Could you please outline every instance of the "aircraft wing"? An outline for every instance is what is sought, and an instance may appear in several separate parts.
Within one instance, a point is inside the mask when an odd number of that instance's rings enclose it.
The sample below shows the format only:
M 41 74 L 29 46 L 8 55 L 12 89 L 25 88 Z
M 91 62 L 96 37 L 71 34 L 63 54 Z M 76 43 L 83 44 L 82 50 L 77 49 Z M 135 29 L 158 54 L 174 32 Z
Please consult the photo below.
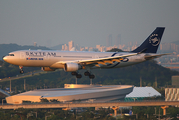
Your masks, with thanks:
M 147 60 L 148 60 L 160 57 L 164 55 L 169 55 L 173 53 L 165 53 L 167 54 L 162 54 L 150 55 L 146 55 L 143 57 Z
M 106 65 L 106 63 L 113 64 L 114 61 L 119 62 L 120 62 L 126 57 L 132 56 L 140 54 L 141 53 L 133 53 L 124 55 L 119 56 L 109 57 L 102 58 L 92 59 L 82 60 L 68 61 L 63 61 L 57 62 L 62 64 L 69 63 L 77 63 L 82 65 L 83 66 L 98 66 L 99 68 L 99 64 Z

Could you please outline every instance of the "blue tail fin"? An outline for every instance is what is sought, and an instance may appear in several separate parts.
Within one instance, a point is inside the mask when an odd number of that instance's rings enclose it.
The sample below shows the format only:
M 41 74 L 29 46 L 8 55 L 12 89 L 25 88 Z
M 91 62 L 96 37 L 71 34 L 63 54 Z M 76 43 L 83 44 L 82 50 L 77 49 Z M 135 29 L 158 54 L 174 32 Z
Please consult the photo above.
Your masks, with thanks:
M 161 41 L 163 33 L 165 29 L 164 27 L 157 27 L 152 33 L 139 47 L 132 51 L 130 52 L 135 52 L 135 53 L 139 52 L 144 51 L 144 53 L 156 53 Z

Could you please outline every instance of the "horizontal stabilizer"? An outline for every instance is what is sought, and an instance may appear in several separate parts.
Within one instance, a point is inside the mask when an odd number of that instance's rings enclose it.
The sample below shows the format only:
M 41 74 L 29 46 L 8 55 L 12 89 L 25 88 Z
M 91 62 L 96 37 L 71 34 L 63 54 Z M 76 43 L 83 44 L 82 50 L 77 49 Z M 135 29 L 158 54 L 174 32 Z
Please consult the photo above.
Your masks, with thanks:
M 148 54 L 143 57 L 147 60 L 148 60 L 160 57 L 164 55 L 169 55 L 173 53 L 167 53 L 165 54 L 160 54 L 152 55 L 148 55 Z

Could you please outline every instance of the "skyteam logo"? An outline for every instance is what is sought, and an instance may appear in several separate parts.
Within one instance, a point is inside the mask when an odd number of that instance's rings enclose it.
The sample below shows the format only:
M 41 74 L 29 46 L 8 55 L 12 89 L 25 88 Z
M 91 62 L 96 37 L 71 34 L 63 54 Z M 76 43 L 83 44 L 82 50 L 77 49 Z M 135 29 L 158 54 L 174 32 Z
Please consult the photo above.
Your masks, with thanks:
M 158 34 L 152 34 L 149 38 L 149 43 L 150 43 L 154 46 L 158 46 L 160 42 L 160 37 L 159 39 Z

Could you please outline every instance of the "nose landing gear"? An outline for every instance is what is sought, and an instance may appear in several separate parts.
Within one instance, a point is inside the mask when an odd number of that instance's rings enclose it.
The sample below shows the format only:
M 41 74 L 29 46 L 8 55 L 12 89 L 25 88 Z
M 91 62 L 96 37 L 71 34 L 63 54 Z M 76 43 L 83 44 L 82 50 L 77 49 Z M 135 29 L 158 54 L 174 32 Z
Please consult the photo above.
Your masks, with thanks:
M 22 75 L 24 73 L 23 68 L 23 66 L 19 66 L 20 72 Z

